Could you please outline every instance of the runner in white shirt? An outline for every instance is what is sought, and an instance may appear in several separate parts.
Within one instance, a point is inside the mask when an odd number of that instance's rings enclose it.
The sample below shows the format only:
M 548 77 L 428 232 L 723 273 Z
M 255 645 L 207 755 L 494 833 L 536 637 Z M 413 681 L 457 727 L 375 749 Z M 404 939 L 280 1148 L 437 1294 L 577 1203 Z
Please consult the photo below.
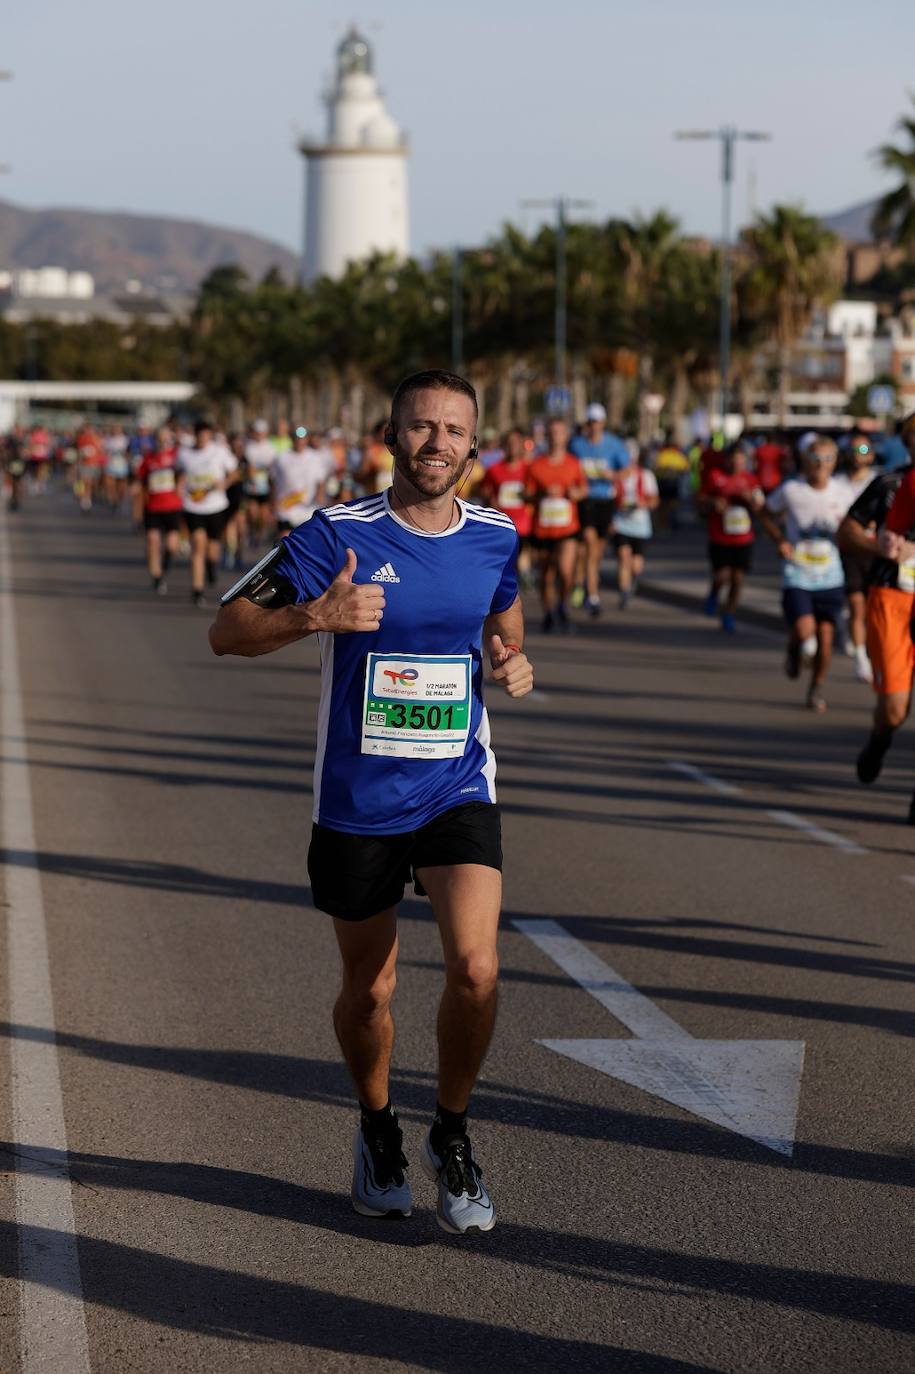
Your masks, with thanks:
M 271 498 L 270 475 L 271 467 L 277 455 L 277 450 L 269 437 L 269 427 L 267 421 L 259 418 L 253 425 L 252 434 L 245 446 L 246 475 L 244 485 L 246 514 L 250 547 L 257 547 L 266 537 Z
M 803 666 L 812 669 L 806 706 L 817 713 L 827 710 L 822 690 L 831 660 L 835 627 L 841 620 L 844 607 L 844 575 L 836 535 L 848 507 L 847 491 L 833 476 L 836 459 L 836 446 L 830 438 L 816 438 L 804 452 L 802 477 L 788 480 L 770 494 L 760 515 L 761 523 L 774 541 L 783 560 L 783 610 L 789 629 L 785 668 L 788 678 L 797 680 Z
M 327 462 L 323 451 L 308 446 L 308 430 L 300 425 L 293 432 L 293 449 L 275 455 L 270 472 L 277 531 L 282 536 L 309 520 L 319 506 L 324 505 Z
M 841 556 L 845 579 L 845 589 L 849 613 L 849 638 L 845 649 L 855 660 L 855 675 L 860 682 L 871 683 L 873 675 L 866 647 L 866 606 L 868 579 L 872 559 L 852 552 L 843 551 Z M 834 479 L 847 496 L 847 510 L 855 502 L 874 478 L 874 450 L 867 435 L 853 430 L 847 457 L 847 471 Z
M 225 445 L 214 442 L 212 426 L 207 421 L 199 421 L 195 427 L 195 446 L 180 448 L 176 467 L 184 476 L 183 500 L 185 517 L 191 540 L 192 602 L 199 607 L 204 605 L 204 578 L 208 584 L 214 584 L 221 551 L 221 544 L 229 507 L 226 488 L 235 471 L 237 461 Z
M 129 476 L 128 440 L 121 424 L 112 424 L 102 441 L 106 456 L 105 489 L 106 500 L 113 512 L 117 512 L 126 497 Z
M 614 475 L 615 509 L 611 527 L 618 563 L 619 609 L 626 610 L 634 585 L 644 570 L 646 545 L 653 533 L 651 511 L 657 508 L 659 501 L 659 489 L 654 473 L 640 465 L 637 453 L 630 455 L 631 461 L 628 467 Z

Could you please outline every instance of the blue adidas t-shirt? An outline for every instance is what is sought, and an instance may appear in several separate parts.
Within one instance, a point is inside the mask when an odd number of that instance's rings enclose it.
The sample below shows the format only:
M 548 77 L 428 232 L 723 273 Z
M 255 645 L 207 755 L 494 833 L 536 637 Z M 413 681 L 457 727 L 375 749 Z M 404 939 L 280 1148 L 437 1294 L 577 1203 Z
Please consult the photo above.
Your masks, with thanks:
M 613 476 L 615 472 L 626 469 L 631 461 L 626 445 L 615 435 L 605 432 L 596 443 L 581 435 L 574 436 L 569 445 L 570 451 L 579 459 L 588 482 L 588 496 L 593 499 L 608 499 L 614 495 Z
M 400 833 L 417 829 L 453 806 L 473 801 L 495 802 L 495 768 L 487 713 L 483 704 L 482 624 L 489 614 L 505 611 L 517 600 L 517 536 L 512 520 L 498 512 L 459 500 L 460 520 L 441 534 L 422 534 L 393 513 L 386 493 L 321 510 L 287 537 L 276 570 L 293 584 L 301 602 L 321 597 L 345 564 L 347 547 L 357 555 L 354 583 L 381 583 L 386 601 L 382 622 L 376 632 L 319 634 L 322 676 L 314 780 L 314 821 L 348 833 Z

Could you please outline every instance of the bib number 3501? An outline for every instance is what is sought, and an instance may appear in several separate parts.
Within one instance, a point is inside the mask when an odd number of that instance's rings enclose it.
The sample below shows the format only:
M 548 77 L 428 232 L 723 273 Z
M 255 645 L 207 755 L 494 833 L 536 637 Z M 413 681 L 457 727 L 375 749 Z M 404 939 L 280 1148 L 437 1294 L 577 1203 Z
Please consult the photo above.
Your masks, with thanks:
M 471 655 L 441 656 L 369 654 L 367 659 L 362 724 L 361 753 L 381 756 L 423 759 L 441 759 L 463 755 L 469 733 L 471 710 Z

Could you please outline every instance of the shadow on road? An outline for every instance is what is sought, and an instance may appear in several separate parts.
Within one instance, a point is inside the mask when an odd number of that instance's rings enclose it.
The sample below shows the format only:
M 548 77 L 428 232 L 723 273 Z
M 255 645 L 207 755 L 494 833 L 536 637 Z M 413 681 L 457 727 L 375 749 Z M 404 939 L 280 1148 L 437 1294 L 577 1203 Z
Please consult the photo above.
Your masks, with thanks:
M 125 1245 L 83 1236 L 78 1240 L 83 1299 L 89 1304 L 121 1311 L 159 1325 L 228 1340 L 288 1343 L 306 1348 L 401 1363 L 407 1361 L 425 1369 L 456 1374 L 474 1374 L 501 1366 L 554 1373 L 566 1369 L 613 1374 L 715 1374 L 711 1367 L 615 1346 L 559 1338 L 492 1324 L 409 1309 L 177 1259 Z M 3 1222 L 0 1226 L 0 1271 L 11 1277 L 17 1276 L 16 1227 Z M 60 1234 L 40 1227 L 24 1228 L 33 1247 L 56 1244 Z M 54 1274 L 49 1269 L 47 1281 L 54 1284 Z
M 792 1160 L 698 1120 L 683 1120 L 618 1110 L 593 1102 L 579 1102 L 551 1094 L 482 1079 L 474 1092 L 474 1118 L 564 1136 L 733 1161 L 749 1164 L 911 1187 L 915 1186 L 915 1170 L 911 1158 L 798 1142 Z M 351 1084 L 341 1063 L 261 1052 L 210 1050 L 113 1042 L 68 1032 L 0 1023 L 0 1034 L 55 1044 L 61 1049 L 97 1060 L 301 1100 L 350 1107 L 353 1101 Z M 403 1118 L 427 1121 L 434 1096 L 434 1076 L 424 1071 L 400 1069 L 392 1073 L 392 1098 Z
M 892 1330 L 915 1331 L 915 1288 L 904 1284 L 685 1253 L 500 1221 L 493 1233 L 459 1240 L 444 1239 L 429 1212 L 421 1212 L 409 1224 L 399 1220 L 380 1224 L 355 1215 L 346 1196 L 254 1173 L 185 1162 L 162 1162 L 76 1152 L 70 1154 L 0 1143 L 0 1153 L 16 1155 L 16 1170 L 53 1177 L 69 1158 L 69 1172 L 77 1185 L 97 1189 L 121 1189 L 183 1199 L 307 1225 L 385 1245 L 410 1248 L 435 1246 L 481 1248 L 486 1258 L 560 1274 L 662 1292 L 712 1293 L 768 1303 Z

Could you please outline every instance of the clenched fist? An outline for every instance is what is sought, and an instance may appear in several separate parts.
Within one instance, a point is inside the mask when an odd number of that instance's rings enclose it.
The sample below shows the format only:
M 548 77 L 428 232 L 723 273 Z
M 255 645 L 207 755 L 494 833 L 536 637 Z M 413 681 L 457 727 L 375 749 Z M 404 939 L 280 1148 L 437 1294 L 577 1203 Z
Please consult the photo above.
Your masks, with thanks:
M 499 635 L 492 635 L 489 641 L 490 662 L 494 670 L 489 681 L 502 684 L 506 693 L 511 697 L 517 698 L 525 695 L 533 689 L 533 668 L 524 653 L 505 646 Z

